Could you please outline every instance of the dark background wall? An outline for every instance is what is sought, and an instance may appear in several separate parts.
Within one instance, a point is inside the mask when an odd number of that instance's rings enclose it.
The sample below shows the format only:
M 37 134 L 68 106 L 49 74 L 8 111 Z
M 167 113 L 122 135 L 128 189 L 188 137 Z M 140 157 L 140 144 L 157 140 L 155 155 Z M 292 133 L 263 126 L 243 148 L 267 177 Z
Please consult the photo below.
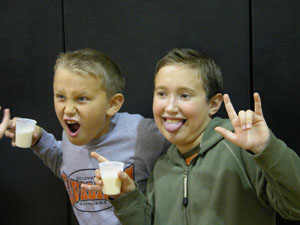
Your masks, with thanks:
M 173 47 L 196 48 L 213 56 L 221 66 L 225 80 L 224 89 L 231 97 L 236 110 L 252 107 L 252 93 L 257 90 L 261 95 L 265 117 L 272 130 L 292 148 L 299 152 L 299 121 L 300 79 L 299 72 L 300 32 L 299 28 L 300 14 L 300 2 L 293 0 L 253 1 L 229 0 L 193 0 L 189 1 L 171 0 L 150 1 L 142 0 L 121 1 L 113 0 L 42 0 L 33 0 L 27 1 L 16 0 L 12 1 L 1 1 L 0 16 L 0 105 L 11 109 L 12 116 L 35 118 L 40 125 L 60 139 L 61 129 L 54 112 L 52 94 L 53 65 L 57 54 L 62 51 L 90 47 L 99 49 L 114 58 L 120 65 L 126 78 L 125 103 L 121 110 L 151 117 L 153 78 L 154 67 L 157 60 Z M 62 182 L 51 173 L 31 151 L 10 147 L 10 140 L 3 138 L 0 143 L 1 154 L 0 165 L 1 181 L 0 185 L 1 197 L 1 224 L 73 224 L 78 224 L 69 205 L 67 195 Z M 299 222 L 288 222 L 278 217 L 278 224 L 299 224 Z M 218 115 L 226 116 L 224 106 Z

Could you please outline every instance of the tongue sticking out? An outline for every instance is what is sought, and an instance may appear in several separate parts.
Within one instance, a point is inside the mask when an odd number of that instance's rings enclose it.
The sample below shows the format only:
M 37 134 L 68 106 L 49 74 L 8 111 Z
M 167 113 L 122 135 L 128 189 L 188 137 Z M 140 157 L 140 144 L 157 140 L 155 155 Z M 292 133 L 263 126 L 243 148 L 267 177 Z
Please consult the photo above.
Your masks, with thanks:
M 179 120 L 176 122 L 170 122 L 166 121 L 164 122 L 164 126 L 167 131 L 172 132 L 176 131 L 183 125 L 184 121 L 182 120 L 179 121 Z

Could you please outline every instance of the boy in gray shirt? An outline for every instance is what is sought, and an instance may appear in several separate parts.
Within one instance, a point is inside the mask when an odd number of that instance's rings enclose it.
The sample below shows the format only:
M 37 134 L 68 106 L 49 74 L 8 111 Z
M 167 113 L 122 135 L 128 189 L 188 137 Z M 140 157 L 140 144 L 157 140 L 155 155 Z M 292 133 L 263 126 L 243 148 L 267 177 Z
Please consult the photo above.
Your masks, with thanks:
M 98 162 L 90 156 L 90 152 L 96 152 L 111 160 L 117 160 L 125 163 L 125 170 L 139 185 L 141 191 L 145 190 L 147 178 L 153 167 L 155 160 L 167 149 L 168 144 L 160 133 L 152 119 L 147 119 L 138 114 L 118 113 L 124 101 L 122 93 L 125 81 L 117 64 L 109 57 L 94 49 L 84 49 L 76 51 L 63 53 L 59 55 L 54 68 L 55 73 L 53 85 L 54 95 L 54 104 L 57 117 L 63 128 L 62 141 L 56 140 L 54 136 L 37 125 L 33 137 L 32 149 L 54 173 L 64 181 L 74 212 L 80 224 L 91 224 L 114 225 L 120 224 L 119 220 L 113 215 L 113 209 L 106 196 L 99 192 L 81 189 L 81 184 L 94 184 L 94 171 L 98 166 Z M 5 136 L 13 138 L 11 145 L 15 146 L 14 135 L 14 122 Z

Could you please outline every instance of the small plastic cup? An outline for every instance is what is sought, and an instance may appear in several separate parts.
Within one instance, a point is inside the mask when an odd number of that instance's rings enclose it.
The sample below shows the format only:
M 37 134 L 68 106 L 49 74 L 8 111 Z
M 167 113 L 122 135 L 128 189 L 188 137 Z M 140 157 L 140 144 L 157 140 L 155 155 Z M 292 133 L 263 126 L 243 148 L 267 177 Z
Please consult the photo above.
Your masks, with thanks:
M 100 172 L 103 183 L 103 187 L 102 190 L 103 194 L 110 195 L 115 195 L 120 194 L 121 185 L 121 181 L 119 177 L 118 178 L 118 173 L 119 171 L 123 171 L 124 167 L 124 163 L 120 162 L 112 161 L 109 161 L 105 162 L 99 163 Z
M 35 120 L 24 118 L 20 118 L 16 119 L 16 146 L 22 148 L 30 148 L 32 144 L 32 136 L 37 122 Z

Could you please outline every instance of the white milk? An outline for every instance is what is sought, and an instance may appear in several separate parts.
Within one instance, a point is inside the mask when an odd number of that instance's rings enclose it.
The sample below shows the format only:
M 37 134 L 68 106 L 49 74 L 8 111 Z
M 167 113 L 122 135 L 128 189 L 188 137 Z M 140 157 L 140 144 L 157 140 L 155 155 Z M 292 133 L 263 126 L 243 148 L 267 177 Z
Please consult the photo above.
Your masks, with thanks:
M 16 146 L 23 148 L 30 148 L 32 144 L 32 140 L 33 130 L 31 129 L 27 130 L 23 130 L 19 131 L 16 132 Z
M 103 188 L 102 192 L 107 195 L 115 195 L 120 194 L 121 182 L 120 178 L 116 177 L 102 177 L 103 184 Z

